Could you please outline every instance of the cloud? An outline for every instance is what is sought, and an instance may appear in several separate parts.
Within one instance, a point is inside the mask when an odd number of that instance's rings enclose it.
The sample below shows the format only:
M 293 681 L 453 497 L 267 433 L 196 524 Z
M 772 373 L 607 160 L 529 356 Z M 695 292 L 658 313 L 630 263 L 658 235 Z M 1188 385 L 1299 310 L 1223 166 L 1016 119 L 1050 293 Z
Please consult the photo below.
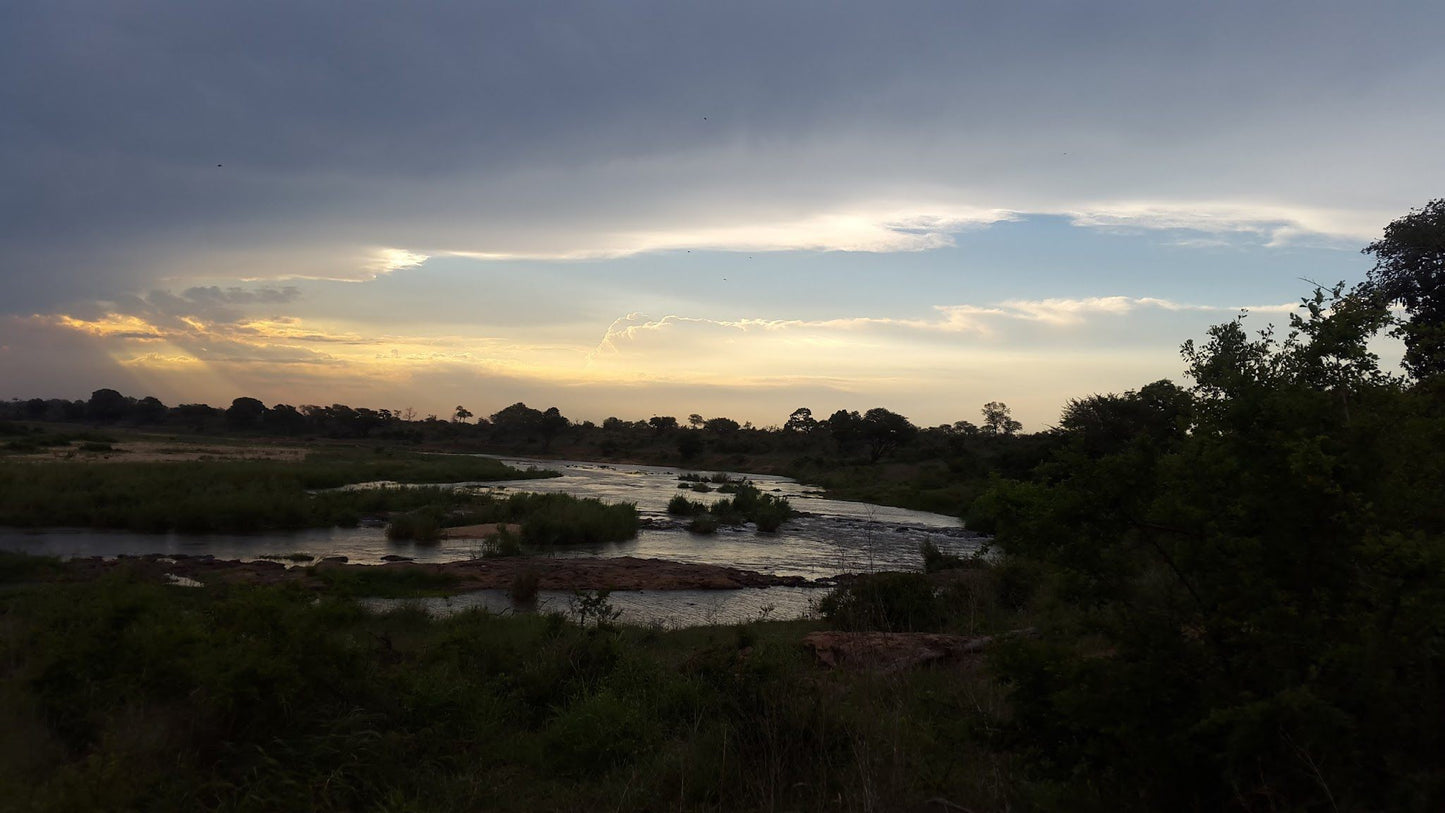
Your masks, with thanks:
M 1427 4 L 1403 5 L 1386 14 L 1354 5 L 1169 8 L 1105 3 L 1085 22 L 1067 5 L 915 6 L 907 12 L 846 3 L 822 18 L 806 6 L 624 3 L 606 6 L 420 4 L 405 16 L 385 7 L 207 7 L 157 0 L 141 15 L 121 5 L 81 2 L 9 5 L 0 15 L 0 74 L 32 78 L 0 89 L 13 121 L 0 152 L 0 240 L 7 246 L 7 305 L 18 312 L 46 311 L 83 289 L 103 298 L 203 279 L 371 279 L 453 252 L 492 258 L 605 258 L 674 250 L 903 252 L 952 245 L 961 230 L 1016 213 L 1065 214 L 1092 228 L 1172 229 L 1254 236 L 1276 247 L 1315 239 L 1359 241 L 1430 194 L 1445 165 L 1429 134 L 1440 131 L 1441 111 L 1427 104 L 1445 61 L 1431 37 L 1445 13 Z
M 1354 247 L 1377 236 L 1381 228 L 1393 215 L 1384 212 L 1337 209 L 1331 210 L 1302 205 L 1234 201 L 1146 202 L 1120 202 L 1099 203 L 1089 208 L 1064 212 L 1076 226 L 1109 230 L 1160 230 L 1196 232 L 1207 235 L 1251 235 L 1274 247 L 1311 240 L 1334 246 Z M 1217 239 L 1203 241 L 1205 245 L 1223 242 Z
M 881 253 L 926 251 L 955 244 L 954 235 L 963 231 L 1017 218 L 1015 213 L 964 206 L 907 210 L 884 204 L 837 212 L 826 212 L 791 221 L 764 220 L 744 221 L 726 225 L 702 223 L 683 223 L 670 230 L 644 231 L 624 231 L 595 235 L 593 244 L 576 244 L 559 252 L 479 252 L 456 250 L 450 254 L 487 260 L 575 260 L 616 258 L 645 253 L 685 249 L 745 252 L 792 251 L 837 251 Z

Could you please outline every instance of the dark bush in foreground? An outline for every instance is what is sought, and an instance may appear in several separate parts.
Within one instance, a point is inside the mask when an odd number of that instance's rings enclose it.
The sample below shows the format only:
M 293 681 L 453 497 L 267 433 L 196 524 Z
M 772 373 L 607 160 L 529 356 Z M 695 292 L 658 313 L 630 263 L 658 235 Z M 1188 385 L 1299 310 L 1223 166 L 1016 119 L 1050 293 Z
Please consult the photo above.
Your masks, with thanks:
M 820 675 L 798 646 L 799 624 L 754 625 L 745 637 L 730 629 L 661 631 L 590 625 L 587 629 L 547 616 L 500 617 L 476 611 L 436 620 L 412 608 L 375 616 L 346 601 L 278 587 L 182 589 L 133 581 L 124 573 L 101 581 L 0 592 L 0 655 L 7 670 L 0 705 L 0 805 L 19 810 L 345 810 L 835 809 L 837 799 L 877 798 L 912 808 L 939 797 L 979 810 L 1009 807 L 1008 763 L 984 752 L 974 731 L 998 705 L 997 694 L 973 678 L 927 672 L 879 680 L 867 675 Z M 420 569 L 368 568 L 389 578 Z
M 944 621 L 943 609 L 934 587 L 925 575 L 914 573 L 880 573 L 860 576 L 849 583 L 836 588 L 819 602 L 819 611 L 829 623 L 845 630 L 930 631 L 938 629 Z

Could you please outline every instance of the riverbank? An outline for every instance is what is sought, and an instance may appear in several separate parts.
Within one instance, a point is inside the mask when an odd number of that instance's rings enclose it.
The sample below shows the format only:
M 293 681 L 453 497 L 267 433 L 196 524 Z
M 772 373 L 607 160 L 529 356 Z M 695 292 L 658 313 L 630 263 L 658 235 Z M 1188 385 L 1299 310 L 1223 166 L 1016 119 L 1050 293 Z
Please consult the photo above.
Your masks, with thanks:
M 143 555 L 107 559 L 96 557 L 70 560 L 60 564 L 54 574 L 57 581 L 84 581 L 122 570 L 160 583 L 182 579 L 202 585 L 294 585 L 321 593 L 337 585 L 375 585 L 380 595 L 393 594 L 396 586 L 414 586 L 421 594 L 440 595 L 487 589 L 508 589 L 522 576 L 536 580 L 536 590 L 729 590 L 771 587 L 829 587 L 833 580 L 812 580 L 797 576 L 780 576 L 723 566 L 631 557 L 599 558 L 505 557 L 437 563 L 395 561 L 377 565 L 353 564 L 333 558 L 306 565 L 267 560 L 245 561 L 217 559 L 209 556 Z

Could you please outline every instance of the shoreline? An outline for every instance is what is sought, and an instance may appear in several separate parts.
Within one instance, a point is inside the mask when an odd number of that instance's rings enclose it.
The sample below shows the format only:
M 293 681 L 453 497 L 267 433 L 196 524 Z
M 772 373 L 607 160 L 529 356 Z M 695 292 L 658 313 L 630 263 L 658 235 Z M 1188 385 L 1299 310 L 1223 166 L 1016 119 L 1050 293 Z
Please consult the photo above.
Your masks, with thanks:
M 349 563 L 336 556 L 307 565 L 291 566 L 272 560 L 249 561 L 216 559 L 208 556 L 151 554 L 135 556 L 73 558 L 63 562 L 61 580 L 93 579 L 121 568 L 137 569 L 158 579 L 186 579 L 205 585 L 220 583 L 266 585 L 296 583 L 310 590 L 325 591 L 327 583 L 323 576 L 326 571 L 381 571 L 398 575 L 412 573 L 455 580 L 436 589 L 437 594 L 454 594 L 486 589 L 507 589 L 520 575 L 536 575 L 539 590 L 604 590 L 627 591 L 652 590 L 733 590 L 746 588 L 791 587 L 831 588 L 837 584 L 835 578 L 808 579 L 801 576 L 780 576 L 724 566 L 627 557 L 600 558 L 504 557 L 438 563 L 390 562 L 378 565 Z

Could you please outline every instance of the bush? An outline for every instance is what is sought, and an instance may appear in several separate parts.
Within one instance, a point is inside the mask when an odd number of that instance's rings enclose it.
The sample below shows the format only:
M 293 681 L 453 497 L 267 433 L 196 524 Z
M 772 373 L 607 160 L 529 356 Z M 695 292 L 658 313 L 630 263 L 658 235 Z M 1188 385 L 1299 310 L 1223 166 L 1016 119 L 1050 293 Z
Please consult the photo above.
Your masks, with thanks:
M 846 630 L 915 631 L 933 631 L 940 628 L 944 620 L 943 609 L 934 588 L 925 575 L 914 573 L 877 573 L 858 577 L 849 583 L 835 588 L 819 602 L 819 611 L 828 622 Z
M 481 551 L 482 558 L 497 558 L 519 556 L 523 554 L 521 542 L 517 535 L 507 528 L 499 528 L 496 534 L 486 537 L 483 541 Z
M 930 573 L 946 570 L 961 569 L 969 565 L 966 560 L 956 555 L 943 553 L 931 540 L 925 540 L 920 546 L 920 552 L 923 558 L 925 572 Z
M 696 534 L 707 535 L 716 533 L 719 526 L 719 522 L 716 516 L 711 514 L 699 514 L 692 519 L 688 526 L 689 532 Z
M 520 508 L 524 514 L 521 523 L 521 538 L 524 543 L 536 546 L 547 546 L 573 544 L 596 544 L 628 540 L 635 537 L 638 529 L 638 519 L 635 505 L 630 503 L 608 504 L 594 498 L 579 499 L 565 494 L 517 494 L 508 499 L 513 508 Z
M 667 511 L 670 515 L 685 516 L 692 516 L 707 512 L 708 508 L 706 504 L 689 500 L 684 495 L 676 495 L 668 502 Z
M 528 568 L 517 573 L 513 578 L 509 588 L 509 596 L 514 604 L 529 606 L 535 604 L 539 590 L 540 578 L 539 572 L 534 569 Z
M 386 535 L 389 540 L 398 541 L 434 542 L 440 539 L 442 531 L 442 522 L 436 511 L 431 509 L 422 509 L 394 516 L 387 528 Z

